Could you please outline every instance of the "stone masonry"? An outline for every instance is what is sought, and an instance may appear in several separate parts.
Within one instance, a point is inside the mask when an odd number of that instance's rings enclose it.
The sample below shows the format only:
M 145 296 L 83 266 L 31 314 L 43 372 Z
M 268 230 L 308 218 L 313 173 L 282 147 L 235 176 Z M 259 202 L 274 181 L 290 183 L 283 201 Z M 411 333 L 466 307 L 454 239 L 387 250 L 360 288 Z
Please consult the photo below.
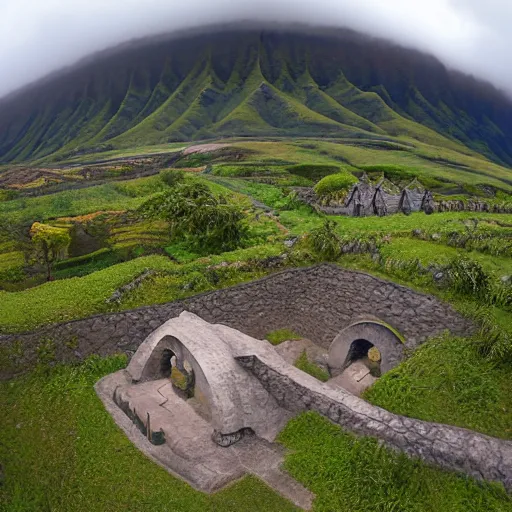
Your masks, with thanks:
M 375 437 L 383 441 L 386 445 L 432 464 L 448 469 L 462 472 L 474 478 L 501 482 L 508 491 L 512 491 L 512 442 L 491 437 L 461 428 L 418 420 L 397 415 L 369 403 L 342 389 L 333 389 L 283 361 L 268 348 L 265 353 L 251 354 L 242 350 L 238 351 L 237 361 L 256 376 L 282 407 L 294 413 L 310 410 L 318 412 L 340 426 L 357 434 Z
M 500 482 L 510 491 L 512 487 L 512 442 L 495 438 L 466 429 L 399 416 L 371 404 L 341 388 L 333 388 L 298 369 L 283 359 L 274 346 L 264 340 L 259 340 L 224 325 L 213 325 L 188 311 L 168 321 L 150 335 L 139 348 L 127 368 L 101 379 L 95 388 L 108 409 L 112 413 L 112 399 L 132 419 L 151 444 L 161 447 L 160 455 L 139 444 L 141 449 L 155 460 L 202 490 L 213 491 L 248 471 L 238 463 L 237 446 L 245 437 L 256 442 L 246 445 L 253 458 L 261 449 L 261 438 L 270 443 L 291 415 L 309 410 L 316 411 L 342 427 L 357 434 L 375 437 L 391 447 L 435 465 L 464 473 L 474 478 Z M 186 402 L 175 393 L 168 374 L 161 373 L 154 361 L 165 361 L 170 355 L 161 351 L 161 347 L 171 347 L 177 359 L 187 359 L 197 376 L 195 396 Z M 266 482 L 304 508 L 310 507 L 310 495 L 274 468 Z M 202 401 L 207 401 L 210 414 L 204 416 L 190 400 L 195 400 L 198 390 Z M 113 417 L 123 429 L 124 424 L 114 412 Z M 202 469 L 198 474 L 191 467 Z M 276 485 L 276 476 L 283 485 Z M 269 444 L 271 451 L 278 447 Z
M 406 339 L 406 346 L 413 348 L 431 336 L 448 329 L 454 334 L 463 335 L 472 331 L 472 324 L 449 305 L 433 297 L 360 272 L 346 270 L 330 263 L 311 267 L 286 270 L 252 282 L 195 296 L 181 301 L 110 314 L 98 315 L 86 319 L 46 326 L 33 332 L 0 335 L 0 348 L 20 340 L 24 353 L 23 367 L 30 366 L 36 359 L 36 348 L 42 339 L 54 340 L 57 360 L 72 362 L 85 358 L 92 354 L 105 355 L 122 352 L 132 355 L 147 336 L 164 322 L 186 310 L 196 314 L 208 322 L 219 323 L 238 329 L 256 338 L 262 338 L 270 331 L 281 328 L 290 328 L 326 348 L 339 331 L 362 317 L 370 315 L 392 326 Z M 0 378 L 9 378 L 14 372 L 0 369 Z

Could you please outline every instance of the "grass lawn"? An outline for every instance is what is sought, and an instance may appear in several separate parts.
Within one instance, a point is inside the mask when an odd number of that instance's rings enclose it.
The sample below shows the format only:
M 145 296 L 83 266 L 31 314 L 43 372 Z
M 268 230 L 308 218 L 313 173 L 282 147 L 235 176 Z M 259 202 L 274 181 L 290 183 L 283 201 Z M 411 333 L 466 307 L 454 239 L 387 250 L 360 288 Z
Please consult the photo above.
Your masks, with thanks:
M 296 510 L 289 502 L 277 495 L 263 483 L 254 477 L 247 477 L 213 496 L 204 495 L 169 474 L 138 451 L 117 427 L 94 392 L 93 385 L 100 377 L 123 367 L 126 361 L 124 357 L 112 357 L 108 359 L 93 359 L 78 367 L 57 367 L 49 372 L 40 371 L 15 381 L 0 383 L 0 401 L 11 412 L 0 417 L 0 453 L 5 479 L 0 489 L 0 510 L 7 512 L 38 512 L 48 510 L 59 512 L 113 512 L 118 511 L 143 512 L 192 512 L 277 511 L 290 512 Z
M 87 317 L 93 314 L 177 300 L 183 297 L 261 277 L 265 273 L 258 269 L 230 268 L 218 269 L 215 276 L 211 275 L 212 280 L 208 280 L 208 267 L 222 262 L 233 263 L 240 261 L 249 262 L 281 254 L 283 248 L 278 245 L 267 244 L 234 251 L 214 256 L 204 257 L 190 263 L 180 265 L 171 261 L 167 257 L 154 255 L 137 258 L 127 262 L 117 264 L 84 276 L 52 281 L 23 291 L 13 292 L 0 291 L 1 314 L 0 319 L 0 332 L 19 332 L 33 329 L 49 323 L 66 321 Z M 144 283 L 124 298 L 120 306 L 104 302 L 118 289 L 149 269 L 157 271 L 159 275 Z M 184 287 L 193 282 L 193 287 Z
M 444 265 L 448 264 L 451 260 L 459 255 L 464 255 L 469 258 L 479 262 L 486 270 L 499 276 L 512 274 L 512 258 L 493 256 L 473 251 L 469 252 L 437 243 L 421 240 L 405 238 L 396 238 L 389 243 L 382 246 L 381 253 L 384 257 L 397 258 L 404 260 L 419 260 L 424 266 L 433 263 Z
M 139 452 L 116 426 L 95 394 L 93 384 L 102 376 L 125 366 L 126 360 L 121 355 L 103 359 L 93 357 L 80 366 L 59 365 L 51 369 L 41 368 L 23 377 L 0 384 L 0 401 L 8 407 L 10 415 L 0 415 L 0 459 L 3 465 L 4 482 L 0 490 L 0 509 L 8 512 L 49 510 L 67 512 L 141 511 L 212 512 L 288 512 L 296 509 L 255 477 L 247 477 L 213 496 L 201 494 L 170 475 Z M 280 436 L 280 440 L 290 451 L 284 466 L 292 475 L 317 494 L 313 511 L 322 512 L 426 511 L 431 512 L 500 512 L 512 510 L 512 501 L 499 486 L 477 483 L 470 479 L 430 467 L 380 447 L 375 440 L 367 438 L 357 439 L 314 413 L 306 413 L 291 421 Z
M 412 460 L 380 446 L 376 440 L 369 438 L 356 438 L 315 413 L 308 412 L 291 421 L 280 435 L 280 441 L 293 452 L 285 460 L 285 468 L 297 479 L 318 496 L 313 509 L 318 512 L 403 512 L 503 512 L 512 510 L 512 501 L 502 488 L 495 485 L 481 484 L 470 479 L 427 466 L 416 460 Z
M 291 233 L 295 235 L 301 234 L 321 225 L 326 218 L 335 221 L 338 226 L 338 233 L 342 235 L 375 234 L 384 235 L 388 234 L 401 235 L 410 235 L 412 230 L 420 228 L 430 233 L 444 233 L 452 231 L 460 231 L 464 220 L 475 218 L 483 222 L 499 222 L 512 224 L 512 215 L 506 214 L 491 214 L 468 212 L 460 212 L 438 213 L 429 216 L 422 213 L 414 213 L 410 215 L 397 214 L 384 217 L 360 217 L 331 216 L 325 217 L 317 214 L 305 207 L 296 209 L 280 211 L 280 220 L 283 225 L 290 229 Z M 260 185 L 264 187 L 269 185 Z
M 159 270 L 172 270 L 177 266 L 167 258 L 162 256 L 149 256 L 135 259 L 125 263 L 121 263 L 85 276 L 53 281 L 21 292 L 10 292 L 0 291 L 0 300 L 2 311 L 0 318 L 0 330 L 15 330 L 22 331 L 32 329 L 43 324 L 74 319 L 88 316 L 106 309 L 105 300 L 118 288 L 131 280 L 148 268 Z
M 471 429 L 496 437 L 512 439 L 512 382 L 510 378 L 510 368 L 491 363 L 478 355 L 471 340 L 446 336 L 442 336 L 426 343 L 419 348 L 404 362 L 384 375 L 365 393 L 365 398 L 372 403 L 398 414 L 429 421 L 449 424 Z

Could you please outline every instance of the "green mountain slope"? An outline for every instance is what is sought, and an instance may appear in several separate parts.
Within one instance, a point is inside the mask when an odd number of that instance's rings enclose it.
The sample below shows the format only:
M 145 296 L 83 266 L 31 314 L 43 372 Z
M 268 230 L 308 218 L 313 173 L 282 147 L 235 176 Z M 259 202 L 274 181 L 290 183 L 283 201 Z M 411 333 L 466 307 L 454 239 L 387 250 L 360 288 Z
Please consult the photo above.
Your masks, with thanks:
M 448 71 L 432 57 L 343 31 L 323 36 L 284 31 L 232 29 L 176 39 L 148 41 L 127 48 L 109 51 L 87 62 L 25 89 L 0 101 L 0 163 L 40 160 L 57 160 L 83 153 L 181 141 L 201 140 L 229 136 L 303 136 L 377 139 L 406 137 L 469 155 L 481 154 L 501 164 L 512 165 L 512 102 L 490 86 Z

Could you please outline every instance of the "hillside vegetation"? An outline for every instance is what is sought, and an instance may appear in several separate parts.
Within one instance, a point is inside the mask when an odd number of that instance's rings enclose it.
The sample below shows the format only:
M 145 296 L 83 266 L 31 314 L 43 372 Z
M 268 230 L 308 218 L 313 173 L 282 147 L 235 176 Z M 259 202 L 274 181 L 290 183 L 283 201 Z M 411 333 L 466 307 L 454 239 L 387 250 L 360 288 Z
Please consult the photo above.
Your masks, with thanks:
M 433 58 L 386 43 L 342 31 L 321 36 L 298 32 L 248 29 L 242 31 L 233 27 L 224 31 L 167 40 L 148 41 L 120 50 L 113 50 L 0 101 L 0 162 L 20 162 L 50 157 L 58 160 L 89 152 L 121 150 L 164 143 L 237 136 L 318 136 L 365 140 L 367 145 L 381 150 L 387 142 L 400 151 L 400 138 L 405 137 L 477 158 L 482 155 L 502 164 L 512 164 L 512 103 L 492 87 L 447 70 Z M 427 155 L 435 163 L 436 155 Z

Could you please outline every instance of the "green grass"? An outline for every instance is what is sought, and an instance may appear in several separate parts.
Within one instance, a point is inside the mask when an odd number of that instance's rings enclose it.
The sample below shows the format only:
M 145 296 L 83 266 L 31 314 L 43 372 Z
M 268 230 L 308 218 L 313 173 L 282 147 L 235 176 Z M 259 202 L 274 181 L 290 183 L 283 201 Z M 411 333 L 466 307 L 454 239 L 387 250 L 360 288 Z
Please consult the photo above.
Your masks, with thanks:
M 10 412 L 0 416 L 0 456 L 5 477 L 0 492 L 0 508 L 6 512 L 52 510 L 66 512 L 140 511 L 213 512 L 282 512 L 297 510 L 255 477 L 246 477 L 214 495 L 201 494 L 169 474 L 138 451 L 117 427 L 94 392 L 93 385 L 102 376 L 125 367 L 125 356 L 113 356 L 103 359 L 96 356 L 77 366 L 58 365 L 50 369 L 41 367 L 18 379 L 0 383 L 0 400 Z M 503 512 L 512 510 L 512 500 L 499 486 L 477 482 L 471 479 L 430 467 L 384 448 L 371 438 L 357 438 L 310 411 L 290 421 L 278 439 L 290 451 L 285 460 L 285 469 L 317 495 L 313 512 L 372 512 L 376 511 L 453 512 Z
M 219 164 L 213 166 L 213 175 L 223 177 L 248 177 L 256 175 L 259 176 L 271 176 L 276 175 L 278 176 L 286 173 L 286 169 L 280 166 L 258 165 L 245 165 L 241 164 L 237 165 Z
M 503 489 L 496 485 L 482 484 L 468 478 L 430 467 L 417 460 L 413 460 L 383 447 L 374 438 L 357 438 L 313 412 L 308 412 L 290 421 L 278 438 L 292 453 L 286 457 L 285 468 L 294 477 L 314 492 L 317 496 L 314 507 L 315 512 L 373 512 L 377 511 L 388 512 L 403 511 L 422 512 L 503 512 L 512 510 L 512 501 Z
M 261 163 L 264 159 L 286 161 L 299 165 L 303 164 L 337 166 L 343 165 L 354 168 L 374 170 L 378 169 L 399 171 L 405 177 L 411 173 L 425 180 L 426 184 L 440 186 L 438 182 L 462 186 L 488 185 L 511 192 L 510 171 L 475 154 L 465 154 L 461 145 L 458 150 L 444 146 L 438 141 L 430 144 L 406 137 L 399 139 L 407 144 L 397 149 L 383 151 L 368 146 L 365 140 L 346 140 L 304 139 L 294 142 L 289 140 L 275 141 L 236 142 L 234 146 L 251 150 L 254 154 L 248 158 L 247 162 Z
M 409 215 L 397 214 L 384 217 L 360 217 L 330 216 L 327 218 L 337 222 L 339 235 L 374 234 L 389 234 L 409 236 L 414 229 L 420 228 L 430 233 L 444 233 L 454 230 L 460 230 L 462 221 L 469 219 L 476 218 L 484 222 L 498 222 L 512 224 L 512 215 L 506 214 L 492 214 L 464 212 L 437 213 L 429 216 L 420 212 Z M 280 220 L 282 224 L 290 229 L 293 235 L 309 232 L 312 228 L 322 226 L 324 217 L 305 209 L 280 211 Z M 265 184 L 259 187 L 267 187 Z
M 255 477 L 247 477 L 211 496 L 196 491 L 180 480 L 172 476 L 137 450 L 115 424 L 94 392 L 93 385 L 101 376 L 125 367 L 126 357 L 115 356 L 106 359 L 92 358 L 80 366 L 58 366 L 50 370 L 41 369 L 16 380 L 0 383 L 0 401 L 9 413 L 0 416 L 0 458 L 5 479 L 0 489 L 0 509 L 6 512 L 37 512 L 45 510 L 60 512 L 172 511 L 177 512 L 289 511 L 297 509 Z
M 24 257 L 22 252 L 16 251 L 11 251 L 13 252 L 0 253 L 0 274 L 23 266 L 24 262 Z
M 465 339 L 446 336 L 442 336 L 429 341 L 414 352 L 410 358 L 381 377 L 365 394 L 365 398 L 374 404 L 399 414 L 428 421 L 450 424 L 478 431 L 496 437 L 512 439 L 512 386 L 509 367 L 497 365 L 487 361 L 478 354 L 471 339 Z
M 499 276 L 508 275 L 512 275 L 512 259 L 504 257 L 492 256 L 474 251 L 468 252 L 452 247 L 432 242 L 421 240 L 405 238 L 395 238 L 390 243 L 386 244 L 381 247 L 381 254 L 387 258 L 399 258 L 403 260 L 417 260 L 424 265 L 435 264 L 446 265 L 454 258 L 462 254 L 480 263 L 486 270 Z
M 329 373 L 324 370 L 314 363 L 310 362 L 307 356 L 306 350 L 304 350 L 296 361 L 295 360 L 294 366 L 306 373 L 314 377 L 322 382 L 327 382 L 330 378 Z
M 279 345 L 285 341 L 292 340 L 297 340 L 302 338 L 302 336 L 287 328 L 283 328 L 285 329 L 280 329 L 272 331 L 266 334 L 265 339 L 273 345 Z
M 53 273 L 54 279 L 66 279 L 74 277 L 82 277 L 110 267 L 122 261 L 119 255 L 111 251 L 96 255 L 96 257 L 86 260 L 79 264 L 55 269 Z M 67 263 L 67 261 L 63 261 L 63 263 Z
M 96 152 L 92 154 L 81 155 L 68 158 L 64 161 L 74 164 L 81 163 L 87 164 L 85 163 L 96 160 L 111 160 L 119 158 L 124 158 L 137 156 L 142 154 L 155 155 L 170 152 L 176 152 L 186 148 L 191 143 L 171 143 L 169 144 L 143 146 L 134 146 L 128 149 L 120 149 L 101 152 Z M 39 164 L 39 162 L 34 162 L 35 164 Z
M 258 266 L 257 261 L 282 254 L 282 247 L 275 245 L 263 245 L 239 250 L 211 257 L 203 258 L 177 266 L 172 272 L 167 271 L 156 275 L 145 281 L 135 289 L 125 295 L 115 309 L 120 310 L 125 310 L 147 305 L 164 303 L 174 301 L 185 297 L 234 285 L 244 282 L 257 279 L 267 275 L 268 270 Z M 229 265 L 214 268 L 221 263 Z
M 340 166 L 334 165 L 308 164 L 296 164 L 298 165 L 291 166 L 287 168 L 288 172 L 302 177 L 307 178 L 315 182 L 319 181 L 326 176 L 340 172 Z
M 152 195 L 164 189 L 164 185 L 156 175 L 148 178 L 141 178 L 120 183 L 109 183 L 83 189 L 66 191 L 44 196 L 17 199 L 0 203 L 0 217 L 15 222 L 31 223 L 37 220 L 41 221 L 52 218 L 81 215 L 103 210 L 123 210 L 136 208 Z
M 317 194 L 321 197 L 341 191 L 347 190 L 358 181 L 353 175 L 346 171 L 342 171 L 335 174 L 331 174 L 321 179 L 316 185 L 314 189 Z
M 0 332 L 16 332 L 28 330 L 50 323 L 66 321 L 82 318 L 98 313 L 172 301 L 197 293 L 231 285 L 263 276 L 267 271 L 257 266 L 252 266 L 251 262 L 281 254 L 283 250 L 280 245 L 257 246 L 209 257 L 205 257 L 184 265 L 180 265 L 171 261 L 167 257 L 154 255 L 137 258 L 127 262 L 117 264 L 82 277 L 76 277 L 49 282 L 23 291 L 15 292 L 0 291 L 0 302 L 2 306 L 2 315 L 0 315 Z M 117 289 L 126 284 L 148 269 L 158 271 L 158 275 L 147 281 L 132 292 L 126 295 L 120 305 L 109 304 L 105 302 Z M 233 263 L 242 261 L 247 263 L 246 267 L 235 267 L 220 268 L 216 271 L 206 268 L 222 262 Z
M 149 177 L 139 178 L 113 183 L 108 183 L 77 190 L 70 190 L 42 196 L 16 199 L 9 201 L 0 202 L 0 220 L 4 219 L 14 223 L 22 222 L 26 223 L 60 217 L 77 216 L 100 211 L 115 211 L 135 209 L 152 196 L 160 192 L 165 192 L 169 190 L 157 174 Z M 191 176 L 187 175 L 186 179 L 190 181 L 202 181 L 208 185 L 215 194 L 230 193 L 225 188 L 198 176 Z
M 28 330 L 44 324 L 82 318 L 108 309 L 105 301 L 116 289 L 130 281 L 145 270 L 149 268 L 157 270 L 173 270 L 176 265 L 163 256 L 149 256 L 118 264 L 82 277 L 78 277 L 50 282 L 24 291 L 16 292 L 6 292 L 0 291 L 0 302 L 2 306 L 2 314 L 0 318 L 0 330 L 8 331 L 13 330 L 17 331 Z

